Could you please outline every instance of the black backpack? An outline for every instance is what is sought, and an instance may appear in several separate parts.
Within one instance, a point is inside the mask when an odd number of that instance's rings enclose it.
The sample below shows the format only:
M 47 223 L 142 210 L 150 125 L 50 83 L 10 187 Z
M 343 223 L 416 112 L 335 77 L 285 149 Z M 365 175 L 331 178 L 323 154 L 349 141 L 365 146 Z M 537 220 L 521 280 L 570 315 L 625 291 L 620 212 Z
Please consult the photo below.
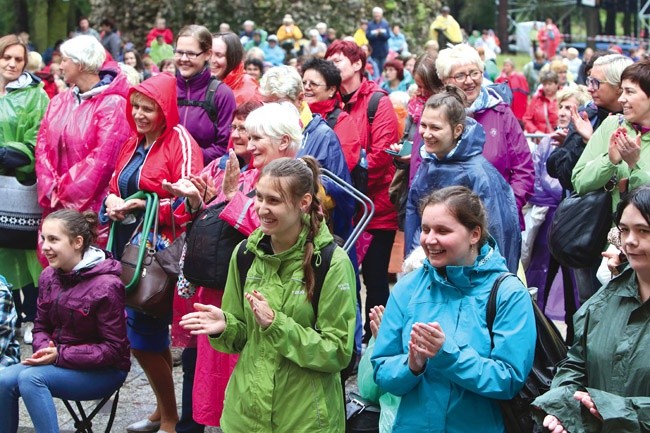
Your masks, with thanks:
M 227 278 L 230 258 L 237 245 L 246 238 L 242 233 L 225 221 L 221 219 L 220 215 L 227 203 L 226 201 L 207 207 L 195 218 L 187 230 L 186 241 L 186 252 L 183 269 L 183 275 L 191 283 L 209 288 L 224 289 Z M 250 197 L 255 196 L 255 189 L 246 195 Z
M 178 99 L 177 102 L 178 106 L 197 106 L 203 108 L 207 113 L 211 121 L 216 127 L 218 118 L 218 114 L 214 102 L 214 96 L 221 82 L 215 77 L 211 77 L 203 99 L 200 101 L 184 99 Z
M 566 358 L 567 348 L 558 330 L 537 306 L 535 301 L 531 299 L 535 317 L 537 336 L 533 367 L 526 379 L 523 387 L 513 399 L 499 402 L 505 426 L 507 433 L 529 433 L 541 431 L 536 427 L 531 415 L 530 406 L 534 399 L 548 391 L 556 371 L 556 367 L 559 362 Z M 493 336 L 492 330 L 497 310 L 497 295 L 500 284 L 508 277 L 517 277 L 510 273 L 503 273 L 495 282 L 491 290 L 490 296 L 487 304 L 486 321 L 491 340 Z
M 316 254 L 312 256 L 311 265 L 314 270 L 315 276 L 315 283 L 313 296 L 311 302 L 314 313 L 314 329 L 318 330 L 316 327 L 316 320 L 318 313 L 319 302 L 325 277 L 329 271 L 332 257 L 337 246 L 334 241 L 325 246 L 321 251 L 321 259 L 318 263 Z M 250 268 L 254 259 L 254 255 L 246 250 L 247 241 L 243 241 L 237 249 L 237 262 L 239 274 L 240 286 L 244 287 L 248 271 Z M 340 372 L 343 386 L 343 395 L 345 395 L 345 380 L 352 375 L 356 363 L 357 353 L 355 344 L 351 360 L 347 366 Z
M 368 191 L 368 174 L 367 151 L 366 149 L 361 149 L 359 161 L 350 173 L 352 181 L 352 186 L 365 195 Z M 367 114 L 369 125 L 369 129 L 368 133 L 370 138 L 371 131 L 371 127 L 374 121 L 380 100 L 385 95 L 384 92 L 377 91 L 372 94 L 367 109 Z M 328 114 L 326 120 L 332 130 L 336 124 L 341 111 L 341 108 L 337 108 Z

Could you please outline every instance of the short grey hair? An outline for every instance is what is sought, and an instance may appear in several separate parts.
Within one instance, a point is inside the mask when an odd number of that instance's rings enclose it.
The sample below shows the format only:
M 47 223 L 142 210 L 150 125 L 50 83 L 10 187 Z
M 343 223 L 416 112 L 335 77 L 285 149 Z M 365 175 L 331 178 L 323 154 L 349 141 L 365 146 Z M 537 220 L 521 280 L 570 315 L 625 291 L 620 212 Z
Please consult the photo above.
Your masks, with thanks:
M 298 101 L 299 96 L 304 90 L 301 77 L 294 67 L 284 65 L 270 68 L 262 77 L 259 90 L 262 95 L 266 97 L 272 96 L 281 99 L 288 99 L 295 103 Z
M 623 55 L 617 54 L 611 54 L 600 57 L 593 62 L 593 67 L 602 67 L 605 76 L 605 80 L 612 85 L 620 87 L 621 81 L 621 75 L 626 67 L 634 63 L 633 60 Z
M 484 70 L 484 64 L 475 48 L 474 48 L 467 44 L 458 44 L 451 48 L 447 48 L 440 51 L 436 60 L 436 69 L 439 77 L 443 82 L 450 77 L 453 69 L 458 66 L 462 66 L 474 64 L 482 73 Z
M 288 136 L 290 140 L 289 151 L 294 157 L 299 149 L 302 141 L 302 130 L 301 132 L 299 113 L 295 107 L 287 103 L 268 103 L 250 113 L 245 121 L 245 127 L 249 135 L 258 135 L 270 138 L 274 145 L 278 145 L 283 136 Z
M 60 51 L 63 56 L 72 60 L 75 64 L 79 64 L 83 71 L 91 73 L 98 73 L 106 59 L 106 51 L 99 41 L 95 37 L 88 35 L 79 35 L 63 43 L 60 47 Z
M 382 15 L 383 15 L 383 9 L 379 7 L 374 7 L 372 10 L 372 12 L 373 14 L 378 13 Z

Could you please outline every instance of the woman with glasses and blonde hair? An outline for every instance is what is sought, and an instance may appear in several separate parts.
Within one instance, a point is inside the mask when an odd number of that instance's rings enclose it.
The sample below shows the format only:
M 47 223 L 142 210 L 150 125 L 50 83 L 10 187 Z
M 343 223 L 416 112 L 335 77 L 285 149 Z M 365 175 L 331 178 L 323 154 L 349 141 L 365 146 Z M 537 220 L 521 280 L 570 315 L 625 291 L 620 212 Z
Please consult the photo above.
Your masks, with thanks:
M 477 51 L 467 44 L 460 44 L 440 51 L 436 61 L 436 68 L 442 83 L 457 86 L 466 94 L 468 112 L 485 130 L 485 143 L 482 155 L 493 164 L 513 189 L 520 214 L 520 223 L 523 229 L 523 218 L 520 211 L 532 194 L 534 187 L 534 170 L 530 150 L 521 127 L 508 104 L 494 88 L 482 86 L 484 65 Z
M 205 165 L 227 153 L 228 142 L 230 135 L 230 126 L 236 105 L 233 92 L 228 86 L 219 84 L 211 94 L 212 102 L 206 102 L 213 79 L 209 67 L 213 46 L 212 35 L 207 28 L 199 25 L 191 25 L 183 27 L 177 37 L 174 58 L 176 66 L 177 90 L 180 120 L 202 149 Z

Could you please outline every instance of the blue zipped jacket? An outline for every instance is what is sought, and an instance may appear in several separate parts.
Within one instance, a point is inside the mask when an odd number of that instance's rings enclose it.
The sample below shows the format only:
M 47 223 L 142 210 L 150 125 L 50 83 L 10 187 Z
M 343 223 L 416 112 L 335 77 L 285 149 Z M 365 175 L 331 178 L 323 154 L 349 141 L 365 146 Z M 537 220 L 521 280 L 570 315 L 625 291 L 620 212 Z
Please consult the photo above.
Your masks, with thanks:
M 512 188 L 498 171 L 482 154 L 485 141 L 485 133 L 483 127 L 471 118 L 467 118 L 464 131 L 456 147 L 441 160 L 432 155 L 423 154 L 423 160 L 417 171 L 408 195 L 405 225 L 405 257 L 418 246 L 421 227 L 421 216 L 419 210 L 419 204 L 426 196 L 435 190 L 451 186 L 465 186 L 478 195 L 486 208 L 488 220 L 488 231 L 495 239 L 506 260 L 507 266 L 511 272 L 516 273 L 521 252 L 521 232 L 516 202 Z
M 442 270 L 433 268 L 426 259 L 424 266 L 399 280 L 392 291 L 384 314 L 371 361 L 374 369 L 374 379 L 382 390 L 402 397 L 393 428 L 393 433 L 475 433 L 504 433 L 504 426 L 498 400 L 510 399 L 519 392 L 532 367 L 535 350 L 536 330 L 531 298 L 522 283 L 514 277 L 506 278 L 499 288 L 492 341 L 486 325 L 486 308 L 491 289 L 496 279 L 507 270 L 504 260 L 491 237 L 482 247 L 477 258 L 472 266 L 448 266 Z M 408 345 L 412 327 L 416 322 L 425 323 L 438 322 L 445 334 L 445 341 L 436 355 L 428 360 L 423 373 L 416 376 L 408 367 Z

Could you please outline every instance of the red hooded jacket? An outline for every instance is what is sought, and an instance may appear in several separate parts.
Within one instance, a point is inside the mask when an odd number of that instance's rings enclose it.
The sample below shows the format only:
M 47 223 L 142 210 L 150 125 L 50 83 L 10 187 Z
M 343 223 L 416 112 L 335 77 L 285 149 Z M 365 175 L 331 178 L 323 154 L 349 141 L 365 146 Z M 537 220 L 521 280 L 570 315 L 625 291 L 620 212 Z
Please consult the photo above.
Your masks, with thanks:
M 388 196 L 388 188 L 393 178 L 395 171 L 392 156 L 383 151 L 399 140 L 397 117 L 389 97 L 381 97 L 378 108 L 371 128 L 368 119 L 368 105 L 374 92 L 385 92 L 374 82 L 364 79 L 360 87 L 354 94 L 345 106 L 345 110 L 349 113 L 356 124 L 362 148 L 366 149 L 368 165 L 368 194 L 375 206 L 375 213 L 367 229 L 397 230 L 397 213 Z
M 161 185 L 163 180 L 174 182 L 191 174 L 199 174 L 203 166 L 203 157 L 200 147 L 184 127 L 180 125 L 177 104 L 176 79 L 168 74 L 159 74 L 147 80 L 130 90 L 127 102 L 127 117 L 132 133 L 120 150 L 115 171 L 110 181 L 109 192 L 120 196 L 118 181 L 121 172 L 133 156 L 138 145 L 144 137 L 138 134 L 131 112 L 132 108 L 129 96 L 135 92 L 139 92 L 156 102 L 163 112 L 167 126 L 164 131 L 152 145 L 141 167 L 138 188 L 145 191 L 157 193 L 160 199 L 159 219 L 163 233 L 168 235 L 171 228 L 171 194 L 164 190 Z

